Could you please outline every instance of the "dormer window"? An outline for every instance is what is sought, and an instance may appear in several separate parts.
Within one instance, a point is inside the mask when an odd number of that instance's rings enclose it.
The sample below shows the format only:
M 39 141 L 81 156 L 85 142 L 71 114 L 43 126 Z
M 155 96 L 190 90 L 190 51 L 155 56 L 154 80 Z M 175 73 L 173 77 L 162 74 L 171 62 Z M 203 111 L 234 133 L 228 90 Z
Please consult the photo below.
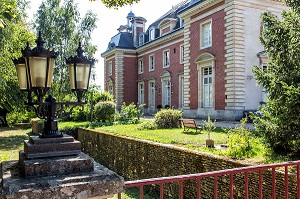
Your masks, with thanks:
M 182 26 L 183 28 L 184 20 L 180 18 L 179 21 L 180 25 L 180 29 Z
M 143 45 L 144 43 L 144 35 L 142 32 L 139 36 L 139 46 Z
M 149 41 L 151 41 L 155 39 L 155 28 L 151 28 L 149 31 Z
M 169 33 L 173 31 L 177 24 L 178 20 L 173 18 L 167 18 L 163 19 L 158 25 L 159 30 L 160 28 L 160 36 L 162 36 Z

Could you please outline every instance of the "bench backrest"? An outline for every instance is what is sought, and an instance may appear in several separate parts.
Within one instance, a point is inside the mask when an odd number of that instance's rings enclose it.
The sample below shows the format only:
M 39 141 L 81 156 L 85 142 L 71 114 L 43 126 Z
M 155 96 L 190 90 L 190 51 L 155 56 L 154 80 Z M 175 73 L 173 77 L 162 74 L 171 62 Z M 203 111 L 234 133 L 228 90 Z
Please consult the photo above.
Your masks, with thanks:
M 194 119 L 182 119 L 183 125 L 187 127 L 197 127 L 196 123 Z

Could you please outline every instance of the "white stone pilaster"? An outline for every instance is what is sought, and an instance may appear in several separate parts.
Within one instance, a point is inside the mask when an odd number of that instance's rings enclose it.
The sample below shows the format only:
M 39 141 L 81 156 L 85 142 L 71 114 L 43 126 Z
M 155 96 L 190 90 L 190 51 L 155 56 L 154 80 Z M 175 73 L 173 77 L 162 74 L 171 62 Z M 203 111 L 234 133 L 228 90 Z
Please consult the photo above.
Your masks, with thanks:
M 116 51 L 115 58 L 115 91 L 116 105 L 118 110 L 121 109 L 122 104 L 124 100 L 124 94 L 123 96 L 124 88 L 123 89 L 124 85 L 123 63 L 123 59 L 124 55 L 123 52 L 120 51 Z
M 225 101 L 227 110 L 243 110 L 245 106 L 245 47 L 244 28 L 245 24 L 244 7 L 237 4 L 237 0 L 226 0 L 226 6 L 225 11 L 226 15 L 225 18 L 225 45 L 226 55 L 225 53 L 226 62 L 225 60 L 226 86 L 225 84 L 226 91 L 225 93 L 227 97 Z
M 191 25 L 190 24 L 190 19 L 185 19 L 184 30 L 184 105 L 183 109 L 186 110 L 190 110 L 190 33 L 191 35 L 190 29 Z

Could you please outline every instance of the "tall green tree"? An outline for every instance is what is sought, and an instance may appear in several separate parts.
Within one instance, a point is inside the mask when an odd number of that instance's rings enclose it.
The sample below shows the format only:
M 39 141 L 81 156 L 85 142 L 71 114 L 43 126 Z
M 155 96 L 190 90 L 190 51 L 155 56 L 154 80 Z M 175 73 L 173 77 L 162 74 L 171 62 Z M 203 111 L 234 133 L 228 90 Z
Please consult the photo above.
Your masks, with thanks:
M 36 20 L 34 24 L 34 30 L 42 32 L 42 37 L 46 40 L 45 47 L 51 48 L 53 47 L 59 54 L 55 62 L 54 79 L 51 91 L 58 100 L 64 100 L 64 97 L 70 93 L 69 86 L 69 77 L 65 58 L 76 55 L 76 51 L 79 41 L 82 41 L 83 47 L 88 58 L 92 58 L 96 50 L 96 46 L 91 43 L 91 35 L 95 28 L 97 19 L 95 14 L 90 11 L 87 12 L 83 18 L 81 18 L 77 5 L 73 0 L 44 0 L 38 10 L 35 16 Z
M 137 3 L 141 0 L 101 0 L 101 1 L 106 7 L 110 8 L 114 8 L 116 9 L 125 5 L 130 5 L 134 3 Z M 89 0 L 92 1 L 97 1 L 95 0 Z
M 258 83 L 267 90 L 268 94 L 266 106 L 261 109 L 262 113 L 262 117 L 258 117 L 254 120 L 256 129 L 264 135 L 267 144 L 276 151 L 289 151 L 300 152 L 300 65 L 300 5 L 299 1 L 286 0 L 286 3 L 291 6 L 291 10 L 282 12 L 282 19 L 279 19 L 275 16 L 269 13 L 264 13 L 262 16 L 264 26 L 261 37 L 261 41 L 269 58 L 268 67 L 268 71 L 263 71 L 257 67 L 254 68 L 254 72 Z
M 25 22 L 25 16 L 24 9 L 27 4 L 27 2 L 23 0 L 6 0 L 3 3 L 4 6 L 0 8 L 0 14 L 3 26 L 0 29 L 0 95 L 0 107 L 3 112 L 9 112 L 14 111 L 19 112 L 24 110 L 24 93 L 20 92 L 17 81 L 16 71 L 12 60 L 21 57 L 21 49 L 23 49 L 27 41 L 33 41 L 34 37 L 27 29 L 27 26 Z M 5 115 L 1 116 L 5 118 Z

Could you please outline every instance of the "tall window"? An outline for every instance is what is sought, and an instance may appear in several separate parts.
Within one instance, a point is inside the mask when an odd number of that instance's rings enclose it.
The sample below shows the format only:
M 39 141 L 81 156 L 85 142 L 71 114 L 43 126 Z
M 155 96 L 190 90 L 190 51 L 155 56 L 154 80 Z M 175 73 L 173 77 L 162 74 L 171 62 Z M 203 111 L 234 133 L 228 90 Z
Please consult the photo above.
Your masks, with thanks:
M 203 107 L 212 107 L 213 105 L 213 78 L 212 67 L 206 67 L 201 70 L 203 70 L 202 75 L 203 73 L 202 81 L 203 79 Z
M 155 81 L 153 80 L 151 81 L 149 81 L 149 107 L 151 110 L 155 110 Z
M 149 71 L 154 71 L 155 67 L 154 62 L 154 55 L 150 55 L 149 58 Z
M 110 61 L 108 65 L 108 72 L 109 76 L 112 76 L 112 61 Z
M 144 104 L 144 82 L 139 82 L 138 85 L 138 103 L 141 104 L 139 105 Z
M 165 105 L 171 106 L 171 84 L 169 80 L 163 80 L 163 106 L 167 106 Z
M 143 64 L 143 60 L 141 58 L 139 61 L 139 66 L 138 73 L 141 74 L 143 73 L 143 66 L 144 68 Z
M 213 46 L 212 45 L 212 22 L 211 20 L 207 22 L 202 23 L 200 28 L 201 28 L 200 34 L 201 34 L 200 36 L 201 40 L 200 38 L 201 44 L 201 48 L 205 48 Z
M 151 41 L 155 39 L 155 29 L 153 28 L 152 27 L 149 31 L 149 41 Z
M 182 64 L 184 61 L 184 45 L 181 45 L 180 48 L 180 63 Z
M 183 108 L 184 106 L 184 77 L 185 76 L 181 75 L 179 77 L 179 108 Z
M 163 67 L 165 68 L 170 66 L 170 51 L 168 50 L 166 51 L 164 51 L 163 54 Z

